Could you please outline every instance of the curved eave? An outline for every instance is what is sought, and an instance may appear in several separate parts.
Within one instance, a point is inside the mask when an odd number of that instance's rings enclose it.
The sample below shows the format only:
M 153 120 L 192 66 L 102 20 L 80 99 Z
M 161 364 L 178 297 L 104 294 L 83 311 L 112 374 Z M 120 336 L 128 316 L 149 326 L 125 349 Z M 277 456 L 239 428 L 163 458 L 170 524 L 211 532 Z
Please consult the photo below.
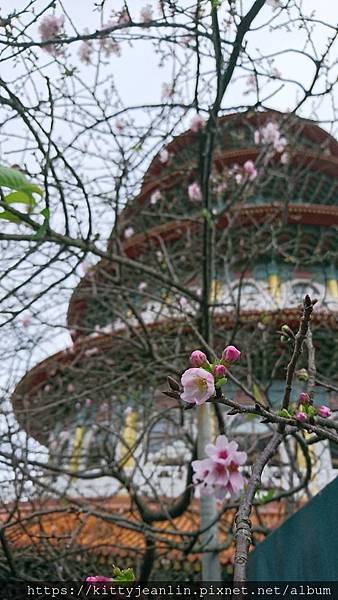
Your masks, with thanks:
M 287 216 L 287 225 L 307 225 L 329 227 L 338 225 L 338 206 L 317 204 L 290 204 L 285 215 L 285 204 L 277 202 L 273 205 L 266 204 L 251 206 L 243 206 L 237 210 L 235 205 L 229 213 L 225 213 L 219 216 L 216 226 L 219 230 L 227 227 L 230 219 L 236 218 L 236 225 L 257 225 L 263 223 L 268 219 L 283 219 Z M 175 241 L 189 229 L 193 230 L 199 227 L 200 221 L 186 220 L 175 221 L 158 226 L 150 230 L 145 234 L 138 234 L 123 243 L 123 251 L 128 258 L 137 259 L 151 247 L 155 248 L 160 245 L 161 241 Z M 83 278 L 72 294 L 68 309 L 67 322 L 74 341 L 80 336 L 78 331 L 81 327 L 87 307 L 87 299 L 90 294 L 93 278 L 99 281 L 101 272 L 114 274 L 115 267 L 114 262 L 103 259 Z
M 271 110 L 263 112 L 232 113 L 219 119 L 219 124 L 222 125 L 233 122 L 235 126 L 240 126 L 243 122 L 251 124 L 254 127 L 260 127 L 270 120 L 277 119 L 290 120 L 291 129 L 296 130 L 301 126 L 301 131 L 297 133 L 304 138 L 318 145 L 326 144 L 327 149 L 330 154 L 338 158 L 338 142 L 333 136 L 321 128 L 316 122 L 276 111 Z M 176 137 L 166 147 L 169 153 L 176 154 L 191 143 L 196 140 L 196 134 L 189 130 Z M 156 179 L 160 174 L 163 169 L 163 165 L 160 161 L 158 153 L 154 158 L 150 165 L 144 178 L 144 185 L 152 178 Z
M 30 370 L 25 375 L 16 386 L 11 398 L 14 411 L 17 420 L 21 427 L 31 436 L 43 444 L 46 444 L 47 438 L 46 433 L 41 430 L 39 418 L 39 414 L 51 408 L 51 424 L 54 424 L 54 418 L 55 402 L 50 400 L 47 390 L 45 396 L 46 400 L 42 406 L 36 402 L 37 396 L 41 391 L 55 375 L 58 371 L 67 369 L 74 362 L 79 360 L 81 356 L 85 357 L 84 352 L 91 348 L 99 346 L 103 352 L 107 347 L 111 348 L 112 341 L 111 336 L 100 336 L 100 338 L 92 338 L 80 339 L 72 346 L 51 356 L 39 363 Z
M 156 177 L 145 180 L 140 193 L 136 197 L 131 204 L 124 209 L 121 214 L 121 221 L 128 223 L 132 220 L 149 200 L 153 192 L 158 189 L 165 192 L 175 187 L 186 175 L 186 164 L 182 168 L 171 171 L 161 175 L 162 168 Z M 338 152 L 336 156 L 324 156 L 317 153 L 303 149 L 298 149 L 290 153 L 290 163 L 296 166 L 309 167 L 311 171 L 319 172 L 330 176 L 338 181 Z M 255 146 L 246 148 L 226 150 L 215 154 L 214 159 L 214 163 L 219 169 L 223 166 L 231 165 L 235 162 L 240 165 L 249 160 L 255 161 L 260 154 L 261 148 Z
M 40 391 L 46 386 L 58 371 L 63 371 L 80 361 L 91 360 L 84 352 L 93 347 L 98 348 L 101 353 L 113 348 L 117 352 L 120 343 L 128 343 L 128 339 L 122 339 L 118 332 L 111 335 L 101 335 L 94 338 L 81 338 L 74 346 L 47 358 L 29 371 L 17 385 L 12 396 L 12 401 L 14 412 L 19 423 L 24 430 L 42 444 L 46 444 L 47 439 L 46 434 L 41 428 L 39 414 L 47 413 L 50 406 L 50 427 L 55 423 L 55 400 L 51 400 L 47 390 L 44 395 Z M 298 327 L 301 311 L 301 306 L 272 310 L 242 310 L 239 315 L 234 311 L 224 313 L 213 318 L 215 326 L 231 329 L 239 322 L 243 325 L 256 325 L 264 314 L 264 319 L 278 328 L 282 323 L 287 323 L 292 327 Z M 318 308 L 312 315 L 312 324 L 317 325 L 325 324 L 334 330 L 338 330 L 338 315 L 323 309 Z M 169 328 L 175 330 L 178 325 L 182 326 L 182 320 L 164 321 L 155 325 L 148 325 L 154 333 Z M 186 334 L 192 331 L 187 323 L 181 331 Z M 45 400 L 41 405 L 42 396 Z M 39 403 L 37 406 L 37 397 L 39 397 Z

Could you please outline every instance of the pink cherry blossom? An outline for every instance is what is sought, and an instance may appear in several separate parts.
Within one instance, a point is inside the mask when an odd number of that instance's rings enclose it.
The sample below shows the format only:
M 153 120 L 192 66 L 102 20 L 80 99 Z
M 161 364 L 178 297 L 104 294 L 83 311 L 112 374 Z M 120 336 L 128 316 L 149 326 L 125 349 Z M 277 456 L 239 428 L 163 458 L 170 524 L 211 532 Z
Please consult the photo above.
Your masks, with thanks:
M 234 177 L 235 177 L 235 183 L 236 181 L 237 185 L 240 185 L 242 183 L 243 177 L 242 173 L 236 173 Z
M 104 54 L 107 58 L 111 56 L 111 54 L 115 54 L 117 56 L 121 56 L 121 49 L 119 44 L 112 37 L 106 36 L 108 37 L 101 37 L 99 41 L 100 46 Z M 107 23 L 102 26 L 102 29 L 109 29 L 115 25 L 113 21 L 109 20 Z
M 124 232 L 124 238 L 127 239 L 128 239 L 134 235 L 134 229 L 131 227 L 127 227 Z
M 206 447 L 207 458 L 201 460 L 193 461 L 192 466 L 194 471 L 193 480 L 194 484 L 198 486 L 202 495 L 215 495 L 217 499 L 223 500 L 228 493 L 231 497 L 237 495 L 243 488 L 245 484 L 245 479 L 239 471 L 239 467 L 245 463 L 247 459 L 246 453 L 237 451 L 238 445 L 235 441 L 229 442 L 225 435 L 219 435 L 216 440 L 215 445 L 209 443 Z
M 55 15 L 45 15 L 42 19 L 39 25 L 38 31 L 39 31 L 41 41 L 44 42 L 57 38 L 60 34 L 62 27 L 63 27 L 65 18 L 64 15 L 57 16 Z M 47 44 L 43 49 L 47 52 L 54 55 L 54 56 L 62 54 L 62 49 L 58 49 L 54 44 Z
M 217 364 L 215 368 L 214 369 L 214 375 L 217 377 L 224 378 L 227 372 L 227 371 L 224 365 L 220 364 L 218 366 Z
M 283 152 L 281 155 L 280 160 L 281 163 L 285 165 L 286 164 L 288 164 L 289 160 L 289 154 L 287 152 Z
M 250 181 L 253 181 L 257 176 L 257 171 L 254 163 L 250 160 L 249 160 L 245 162 L 243 166 L 243 169 L 245 173 L 248 177 Z
M 118 23 L 121 24 L 125 24 L 130 23 L 130 18 L 127 10 L 125 9 L 123 9 L 120 13 L 118 19 Z
M 115 126 L 116 130 L 120 133 L 122 133 L 125 127 L 125 121 L 121 118 L 117 118 L 115 121 Z
M 275 142 L 274 147 L 277 153 L 284 153 L 285 148 L 287 144 L 287 142 L 286 138 L 282 137 Z
M 254 133 L 254 140 L 255 144 L 259 144 L 261 140 L 261 137 L 259 129 L 258 131 L 257 129 Z
M 174 91 L 172 85 L 171 85 L 167 83 L 163 83 L 162 86 L 162 90 L 161 97 L 162 99 L 171 98 L 173 95 Z
M 150 199 L 150 204 L 154 205 L 159 201 L 162 199 L 162 195 L 159 189 L 157 189 L 151 194 Z
M 330 408 L 324 405 L 323 405 L 319 407 L 317 411 L 319 416 L 326 418 L 330 417 L 332 413 L 331 412 Z
M 162 164 L 166 164 L 168 162 L 169 158 L 169 154 L 168 150 L 164 148 L 165 149 L 162 149 L 159 155 L 159 159 Z
M 231 345 L 226 347 L 223 351 L 222 356 L 223 361 L 227 363 L 231 363 L 235 362 L 240 359 L 241 355 L 241 353 L 235 346 Z
M 143 291 L 147 288 L 147 283 L 143 281 L 141 281 L 138 286 L 138 290 L 142 292 Z
M 91 64 L 91 59 L 93 51 L 93 47 L 91 42 L 87 41 L 83 41 L 80 46 L 79 49 L 78 56 L 79 54 L 80 61 L 87 65 Z
M 202 368 L 190 368 L 184 372 L 181 378 L 181 383 L 183 387 L 183 392 L 181 395 L 181 399 L 186 402 L 193 404 L 200 405 L 204 403 L 215 394 L 214 378 L 213 375 L 209 372 Z
M 256 86 L 256 78 L 254 74 L 250 74 L 246 79 L 246 84 L 248 89 L 251 90 L 255 90 Z
M 192 367 L 200 367 L 204 365 L 204 364 L 208 364 L 208 361 L 206 356 L 205 353 L 199 350 L 195 350 L 191 353 L 190 358 L 190 363 Z
M 277 123 L 272 122 L 268 122 L 261 130 L 261 134 L 263 142 L 267 143 L 276 144 L 280 137 L 280 135 L 279 129 Z
M 192 182 L 188 187 L 188 196 L 190 201 L 196 202 L 200 202 L 202 199 L 202 194 L 201 189 L 198 183 L 196 182 Z
M 114 581 L 112 580 L 114 579 L 103 576 L 97 575 L 95 576 L 88 576 L 85 581 L 89 583 L 110 582 Z
M 277 123 L 269 121 L 266 125 L 259 130 L 255 131 L 254 135 L 254 139 L 256 144 L 261 143 L 273 146 L 275 151 L 281 154 L 283 153 L 287 144 L 287 139 L 284 137 L 282 137 Z
M 300 421 L 301 422 L 305 422 L 307 419 L 307 417 L 305 413 L 301 412 L 297 412 L 295 416 L 296 420 Z
M 104 53 L 107 58 L 114 54 L 119 57 L 121 56 L 121 49 L 119 43 L 114 40 L 111 38 L 102 38 L 100 42 L 100 45 Z
M 142 8 L 140 14 L 140 20 L 144 23 L 148 23 L 152 21 L 153 19 L 153 12 L 152 8 L 150 4 L 148 4 Z
M 238 446 L 237 442 L 233 441 L 229 441 L 225 435 L 219 435 L 216 440 L 214 444 L 208 444 L 205 449 L 206 454 L 213 460 L 222 464 L 228 466 L 232 463 L 239 465 L 241 465 L 245 463 L 247 456 L 245 452 L 238 452 Z
M 298 400 L 299 404 L 308 404 L 310 402 L 310 398 L 309 394 L 305 392 L 300 392 Z
M 200 114 L 196 114 L 192 119 L 190 125 L 190 129 L 194 132 L 196 133 L 202 129 L 205 125 L 205 120 Z

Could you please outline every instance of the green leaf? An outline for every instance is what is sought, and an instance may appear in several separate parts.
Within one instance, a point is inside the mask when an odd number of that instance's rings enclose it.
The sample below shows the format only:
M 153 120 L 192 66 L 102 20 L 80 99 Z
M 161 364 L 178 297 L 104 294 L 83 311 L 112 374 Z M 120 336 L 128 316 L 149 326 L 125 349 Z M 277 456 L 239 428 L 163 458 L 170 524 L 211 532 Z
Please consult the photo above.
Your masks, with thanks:
M 21 191 L 14 191 L 16 192 L 12 192 L 6 196 L 5 195 L 4 201 L 8 204 L 18 203 L 25 204 L 32 208 L 37 205 L 34 199 L 29 195 L 25 192 Z
M 201 213 L 203 217 L 207 222 L 211 227 L 213 223 L 213 217 L 210 211 L 206 208 L 204 208 L 201 212 Z
M 44 219 L 48 219 L 50 214 L 49 210 L 46 206 L 44 209 L 40 211 L 40 214 L 46 218 Z
M 29 183 L 25 186 L 24 191 L 37 194 L 41 197 L 43 197 L 44 193 L 44 191 L 38 185 L 31 183 Z
M 14 223 L 20 223 L 21 221 L 19 217 L 10 212 L 5 210 L 6 211 L 1 212 L 0 214 L 0 218 Z
M 282 417 L 287 418 L 292 418 L 291 414 L 289 413 L 287 409 L 284 408 L 280 410 L 277 414 Z
M 221 386 L 227 382 L 227 380 L 224 376 L 223 378 L 219 379 L 216 383 L 215 385 L 216 389 L 220 388 Z
M 28 194 L 36 193 L 43 197 L 43 190 L 38 186 L 28 181 L 26 177 L 21 171 L 11 168 L 0 165 L 0 187 L 6 187 L 13 190 L 25 192 Z
M 7 167 L 0 165 L 0 186 L 8 187 L 8 188 L 16 190 L 21 190 L 29 183 L 24 174 L 17 170 Z
M 262 505 L 266 504 L 268 502 L 272 501 L 274 497 L 275 493 L 276 492 L 272 489 L 265 494 L 261 496 L 262 495 L 259 495 L 258 500 L 259 504 Z
M 125 569 L 120 569 L 119 567 L 113 566 L 113 581 L 116 582 L 131 582 L 135 581 L 135 576 L 132 568 Z
M 317 411 L 315 407 L 311 405 L 305 405 L 304 408 L 304 412 L 310 417 L 312 417 L 316 415 L 317 413 Z

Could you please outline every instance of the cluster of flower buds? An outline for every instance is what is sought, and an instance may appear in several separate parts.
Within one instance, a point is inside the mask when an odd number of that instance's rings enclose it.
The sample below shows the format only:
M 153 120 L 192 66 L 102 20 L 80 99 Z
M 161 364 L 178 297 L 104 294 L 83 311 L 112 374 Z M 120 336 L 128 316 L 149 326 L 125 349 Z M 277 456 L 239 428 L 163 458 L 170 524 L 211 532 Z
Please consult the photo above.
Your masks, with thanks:
M 234 363 L 239 360 L 241 353 L 236 347 L 230 345 L 225 348 L 222 354 L 222 358 L 212 363 L 209 362 L 205 353 L 199 350 L 194 350 L 190 357 L 191 368 L 187 369 L 182 375 L 181 380 L 183 391 L 180 395 L 181 399 L 187 403 L 199 405 L 203 404 L 210 398 L 215 395 L 216 389 L 226 382 L 227 369 Z
M 274 122 L 268 122 L 267 124 L 254 132 L 254 140 L 256 144 L 261 144 L 269 146 L 272 148 L 272 152 L 269 154 L 269 158 L 279 153 L 282 164 L 287 164 L 289 159 L 288 154 L 285 150 L 288 143 L 287 139 L 281 135 L 278 124 Z
M 241 166 L 236 163 L 232 165 L 232 166 L 229 170 L 229 177 L 234 179 L 234 180 L 237 185 L 241 185 L 247 181 L 254 181 L 258 174 L 255 164 L 252 160 L 248 160 Z
M 289 410 L 282 409 L 279 414 L 287 418 L 294 418 L 300 422 L 304 422 L 308 421 L 312 419 L 316 416 L 319 416 L 323 418 L 327 418 L 331 416 L 331 412 L 330 408 L 324 405 L 317 407 L 313 406 L 313 402 L 311 396 L 306 392 L 301 392 L 299 395 L 297 405 L 290 406 Z

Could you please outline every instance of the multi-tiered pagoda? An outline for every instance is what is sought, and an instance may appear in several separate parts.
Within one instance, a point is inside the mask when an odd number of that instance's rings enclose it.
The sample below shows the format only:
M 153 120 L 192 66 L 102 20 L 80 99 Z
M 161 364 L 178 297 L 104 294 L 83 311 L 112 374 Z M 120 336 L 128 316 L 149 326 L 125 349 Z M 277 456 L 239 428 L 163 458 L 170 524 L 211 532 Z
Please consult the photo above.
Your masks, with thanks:
M 213 232 L 211 299 L 214 348 L 218 351 L 231 342 L 242 350 L 242 360 L 233 373 L 242 383 L 241 388 L 229 381 L 226 394 L 242 402 L 250 402 L 245 390 L 272 407 L 280 405 L 287 361 L 290 354 L 289 344 L 283 344 L 277 331 L 284 322 L 296 328 L 300 314 L 299 306 L 305 293 L 318 300 L 311 325 L 317 368 L 314 403 L 335 405 L 336 394 L 320 384 L 337 380 L 338 348 L 337 321 L 338 311 L 338 143 L 316 124 L 285 113 L 249 113 L 226 116 L 219 121 L 211 177 L 212 210 L 204 213 L 199 195 L 199 155 L 203 137 L 203 124 L 177 137 L 154 158 L 146 174 L 139 195 L 123 208 L 110 241 L 111 256 L 120 255 L 121 261 L 104 259 L 88 271 L 71 297 L 68 314 L 68 325 L 74 344 L 34 367 L 18 384 L 13 395 L 14 412 L 22 428 L 48 450 L 52 476 L 44 478 L 44 497 L 51 503 L 54 490 L 61 499 L 86 501 L 92 497 L 113 511 L 116 502 L 127 502 L 128 490 L 113 473 L 121 468 L 143 496 L 172 505 L 189 481 L 187 462 L 194 453 L 195 411 L 186 411 L 162 394 L 167 375 L 183 372 L 191 349 L 204 347 L 199 334 L 203 222 L 207 219 Z M 324 442 L 312 447 L 313 473 L 312 492 L 334 477 L 338 456 Z M 237 417 L 226 420 L 226 426 L 248 451 L 258 436 L 261 447 L 270 434 L 266 426 Z M 264 482 L 280 489 L 289 484 L 288 471 L 280 478 L 280 461 L 287 461 L 284 449 L 269 469 Z M 123 535 L 116 525 L 109 536 L 110 552 L 118 552 Z M 89 514 L 80 544 L 91 537 L 90 528 L 95 529 L 94 517 Z M 295 382 L 294 400 L 307 383 L 300 379 Z M 307 352 L 303 353 L 298 369 L 307 368 Z M 192 529 L 192 516 L 178 527 Z M 302 457 L 297 455 L 298 467 L 296 478 L 301 477 Z M 142 546 L 141 536 L 128 544 Z M 214 417 L 215 434 L 220 422 Z M 130 260 L 140 263 L 136 271 Z M 135 518 L 128 504 L 129 519 Z M 56 520 L 59 531 L 65 526 Z

